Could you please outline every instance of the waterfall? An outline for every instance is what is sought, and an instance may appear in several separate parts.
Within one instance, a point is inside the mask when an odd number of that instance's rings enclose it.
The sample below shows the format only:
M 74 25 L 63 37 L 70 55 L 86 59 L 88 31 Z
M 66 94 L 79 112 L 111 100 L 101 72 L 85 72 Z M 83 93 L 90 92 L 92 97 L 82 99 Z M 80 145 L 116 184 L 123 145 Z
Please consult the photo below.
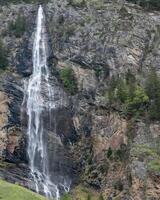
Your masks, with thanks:
M 45 127 L 44 115 L 48 114 L 48 121 L 50 121 L 50 110 L 56 107 L 53 98 L 54 94 L 49 82 L 50 73 L 47 64 L 47 55 L 48 51 L 47 47 L 47 43 L 45 23 L 45 18 L 42 6 L 39 6 L 37 18 L 37 23 L 33 47 L 33 72 L 26 84 L 26 104 L 28 120 L 27 132 L 28 136 L 28 153 L 30 165 L 31 175 L 34 181 L 37 193 L 44 193 L 48 199 L 52 199 L 54 197 L 59 200 L 60 194 L 57 184 L 53 183 L 50 176 L 48 167 L 47 144 L 47 132 L 44 127 Z

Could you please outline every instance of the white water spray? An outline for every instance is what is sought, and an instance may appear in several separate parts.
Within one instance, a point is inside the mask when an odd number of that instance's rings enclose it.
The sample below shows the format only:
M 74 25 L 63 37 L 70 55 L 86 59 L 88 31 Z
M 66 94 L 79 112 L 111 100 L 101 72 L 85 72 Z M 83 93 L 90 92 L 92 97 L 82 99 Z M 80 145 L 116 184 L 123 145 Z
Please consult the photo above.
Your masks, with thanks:
M 46 148 L 47 143 L 45 135 L 44 124 L 44 120 L 43 116 L 45 113 L 49 113 L 50 109 L 55 107 L 55 103 L 50 104 L 48 102 L 52 102 L 53 94 L 52 89 L 49 83 L 49 72 L 47 64 L 47 46 L 46 39 L 45 18 L 43 10 L 41 6 L 38 8 L 37 23 L 33 48 L 33 73 L 29 79 L 27 87 L 27 98 L 26 100 L 27 104 L 28 126 L 27 135 L 28 133 L 28 153 L 30 164 L 30 168 L 32 177 L 35 183 L 36 191 L 42 193 L 46 195 L 49 200 L 54 197 L 58 200 L 60 196 L 58 186 L 51 181 L 48 169 L 47 146 Z M 45 100 L 46 95 L 48 99 L 47 104 Z

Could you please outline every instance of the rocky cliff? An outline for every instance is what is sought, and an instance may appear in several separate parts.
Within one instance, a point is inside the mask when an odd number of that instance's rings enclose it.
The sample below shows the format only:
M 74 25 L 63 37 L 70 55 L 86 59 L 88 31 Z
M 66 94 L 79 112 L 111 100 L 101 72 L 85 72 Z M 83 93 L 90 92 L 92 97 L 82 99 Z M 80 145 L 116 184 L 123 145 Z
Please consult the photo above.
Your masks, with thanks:
M 144 87 L 146 80 L 151 68 L 160 74 L 160 12 L 146 10 L 138 6 L 124 1 L 68 0 L 51 0 L 44 4 L 48 24 L 49 42 L 51 49 L 49 62 L 53 77 L 57 79 L 57 84 L 63 91 L 67 103 L 56 113 L 57 131 L 57 138 L 53 137 L 53 128 L 49 133 L 49 150 L 50 160 L 52 160 L 55 140 L 58 145 L 56 151 L 61 160 L 56 160 L 58 166 L 63 166 L 62 170 L 66 171 L 72 180 L 72 187 L 78 184 L 82 184 L 86 187 L 90 187 L 102 194 L 105 199 L 133 199 L 137 200 L 148 199 L 158 200 L 160 195 L 160 152 L 159 148 L 160 136 L 160 124 L 158 119 L 152 121 L 146 113 L 148 107 L 143 107 L 140 115 L 134 112 L 126 113 L 123 109 L 123 105 L 118 101 L 111 103 L 107 93 L 110 89 L 113 77 L 125 79 L 126 73 L 134 75 L 134 81 Z M 8 53 L 8 66 L 6 70 L 1 72 L 0 81 L 0 156 L 3 162 L 0 171 L 0 176 L 13 182 L 18 182 L 22 185 L 29 186 L 26 148 L 27 140 L 25 132 L 26 128 L 25 108 L 21 107 L 25 90 L 23 82 L 32 73 L 32 46 L 37 4 L 33 3 L 10 3 L 6 5 L 2 5 L 0 9 L 0 34 Z M 15 27 L 10 25 L 15 23 L 19 16 L 25 18 L 25 28 L 19 36 L 15 34 Z M 60 169 L 54 166 L 56 170 Z

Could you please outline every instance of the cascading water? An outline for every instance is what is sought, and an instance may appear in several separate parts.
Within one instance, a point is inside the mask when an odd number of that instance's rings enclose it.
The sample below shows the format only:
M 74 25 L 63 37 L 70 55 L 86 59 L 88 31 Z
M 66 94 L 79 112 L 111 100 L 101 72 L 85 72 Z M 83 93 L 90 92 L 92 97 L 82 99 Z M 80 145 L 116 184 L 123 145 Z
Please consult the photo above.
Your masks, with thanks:
M 50 199 L 54 197 L 59 200 L 60 194 L 58 187 L 58 184 L 54 184 L 50 176 L 48 167 L 49 163 L 48 164 L 47 145 L 47 139 L 46 135 L 47 135 L 45 128 L 44 115 L 48 114 L 48 121 L 50 121 L 50 110 L 57 106 L 54 102 L 54 94 L 53 89 L 50 85 L 49 80 L 50 75 L 49 70 L 47 64 L 47 52 L 48 54 L 45 24 L 45 18 L 42 6 L 39 6 L 37 18 L 37 27 L 36 27 L 34 43 L 33 48 L 33 72 L 26 84 L 26 104 L 28 120 L 27 135 L 28 133 L 28 153 L 30 164 L 31 176 L 34 181 L 37 192 L 43 193 Z M 63 185 L 64 190 L 67 191 L 69 187 L 64 186 L 64 184 L 58 183 Z M 46 98 L 48 99 L 46 103 Z

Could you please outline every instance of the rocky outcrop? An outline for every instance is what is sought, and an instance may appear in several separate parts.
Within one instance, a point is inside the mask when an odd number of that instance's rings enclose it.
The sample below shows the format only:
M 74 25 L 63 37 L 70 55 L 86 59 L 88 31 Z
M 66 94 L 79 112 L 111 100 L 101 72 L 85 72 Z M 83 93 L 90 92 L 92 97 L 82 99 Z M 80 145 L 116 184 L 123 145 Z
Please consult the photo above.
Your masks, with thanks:
M 160 12 L 154 12 L 144 11 L 141 7 L 121 1 L 71 1 L 63 0 L 57 1 L 51 0 L 44 6 L 47 18 L 49 35 L 50 36 L 49 45 L 53 47 L 53 52 L 50 50 L 49 62 L 52 73 L 51 83 L 58 88 L 57 101 L 63 96 L 64 101 L 62 107 L 56 110 L 53 116 L 52 126 L 48 132 L 48 143 L 50 162 L 55 152 L 57 158 L 55 162 L 51 162 L 50 170 L 53 171 L 63 170 L 73 178 L 76 183 L 81 182 L 93 187 L 102 191 L 104 197 L 112 199 L 159 199 L 159 155 L 158 148 L 160 133 L 159 122 L 146 121 L 142 119 L 129 119 L 117 108 L 110 108 L 105 97 L 105 93 L 111 80 L 111 76 L 123 76 L 129 69 L 143 84 L 145 76 L 151 67 L 155 68 L 158 73 L 160 69 L 159 62 L 160 57 L 159 46 L 159 38 Z M 8 70 L 1 78 L 0 91 L 0 155 L 1 159 L 16 163 L 27 162 L 26 153 L 26 139 L 25 135 L 27 120 L 25 109 L 21 111 L 21 106 L 24 94 L 24 90 L 23 81 L 32 73 L 32 40 L 37 6 L 32 4 L 22 4 L 12 5 L 6 6 L 2 6 L 0 16 L 1 34 L 7 48 L 10 49 L 8 54 L 9 64 Z M 72 68 L 77 84 L 77 92 L 73 97 L 64 89 L 59 75 L 60 71 L 67 67 Z M 19 12 L 27 17 L 28 28 L 21 38 L 17 38 L 13 35 L 10 35 L 7 28 L 10 21 L 15 20 Z M 4 175 L 4 171 L 1 171 L 0 176 Z M 45 122 L 48 123 L 44 113 Z M 55 136 L 55 128 L 58 135 Z M 6 170 L 10 175 L 10 170 Z M 59 166 L 63 166 L 60 170 Z

